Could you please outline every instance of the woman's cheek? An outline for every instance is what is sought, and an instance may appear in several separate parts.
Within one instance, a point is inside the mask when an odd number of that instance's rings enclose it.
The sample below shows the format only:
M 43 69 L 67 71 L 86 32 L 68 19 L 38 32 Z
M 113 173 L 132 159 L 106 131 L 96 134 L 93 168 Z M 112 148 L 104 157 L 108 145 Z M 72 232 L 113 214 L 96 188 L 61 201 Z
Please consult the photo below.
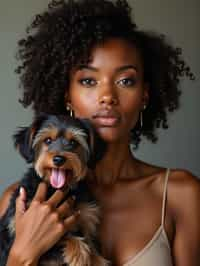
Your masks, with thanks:
M 82 118 L 85 117 L 83 118 L 91 117 L 94 111 L 94 109 L 97 105 L 94 97 L 90 94 L 88 94 L 84 92 L 80 92 L 76 97 L 74 97 L 71 99 L 72 107 L 75 113 L 75 116 Z
M 130 130 L 135 127 L 136 124 L 139 118 L 140 112 L 140 105 L 138 101 L 137 102 L 133 101 L 135 102 L 129 102 L 129 105 L 128 102 L 126 106 L 124 106 L 123 111 L 124 109 L 124 114 L 121 115 L 124 116 L 124 120 L 125 120 L 124 122 L 126 123 L 126 127 L 130 129 Z

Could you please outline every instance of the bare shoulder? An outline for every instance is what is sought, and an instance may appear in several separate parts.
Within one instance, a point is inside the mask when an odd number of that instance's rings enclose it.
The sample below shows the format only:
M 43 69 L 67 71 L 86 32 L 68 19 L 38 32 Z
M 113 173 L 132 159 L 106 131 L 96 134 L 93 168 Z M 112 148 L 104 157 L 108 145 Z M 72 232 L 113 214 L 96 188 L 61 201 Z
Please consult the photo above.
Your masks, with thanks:
M 18 186 L 18 183 L 13 183 L 15 184 L 10 185 L 3 193 L 0 198 L 0 217 L 2 217 L 5 212 L 7 208 L 11 197 L 13 192 L 15 191 Z
M 174 211 L 175 209 L 177 214 L 180 213 L 186 209 L 191 207 L 198 203 L 200 199 L 200 180 L 197 176 L 193 175 L 190 171 L 181 169 L 173 169 L 172 171 L 171 169 L 168 185 L 169 200 L 170 200 L 170 198 L 174 208 Z
M 170 206 L 173 212 L 173 216 L 175 228 L 175 234 L 172 248 L 175 265 L 188 266 L 193 266 L 199 265 L 200 231 L 199 221 L 200 219 L 200 209 L 199 205 L 200 199 L 200 180 L 190 172 L 186 170 L 176 170 L 171 171 L 169 180 L 168 193 L 168 200 L 171 206 Z
M 196 219 L 198 218 L 197 216 L 200 211 L 199 212 L 200 192 L 200 179 L 189 171 L 184 169 L 170 169 L 167 187 L 167 202 L 170 212 L 171 222 L 174 224 L 182 220 L 183 217 L 185 216 Z M 160 197 L 163 197 L 163 188 L 164 182 L 163 178 L 165 177 L 166 173 L 166 168 L 154 168 L 155 176 L 153 173 L 154 180 L 157 181 L 158 186 L 156 186 L 159 190 Z M 197 212 L 198 209 L 198 213 Z

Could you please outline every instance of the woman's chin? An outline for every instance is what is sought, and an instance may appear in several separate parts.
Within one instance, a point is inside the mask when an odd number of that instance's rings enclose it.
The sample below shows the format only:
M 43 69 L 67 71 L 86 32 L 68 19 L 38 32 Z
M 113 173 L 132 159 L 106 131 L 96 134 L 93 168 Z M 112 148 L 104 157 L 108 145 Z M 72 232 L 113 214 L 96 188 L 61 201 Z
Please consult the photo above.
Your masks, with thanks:
M 101 127 L 97 128 L 97 131 L 102 139 L 107 142 L 110 143 L 108 142 L 112 143 L 117 142 L 121 142 L 119 141 L 123 138 L 125 138 L 124 133 L 123 131 L 119 130 L 119 128 L 109 127 Z

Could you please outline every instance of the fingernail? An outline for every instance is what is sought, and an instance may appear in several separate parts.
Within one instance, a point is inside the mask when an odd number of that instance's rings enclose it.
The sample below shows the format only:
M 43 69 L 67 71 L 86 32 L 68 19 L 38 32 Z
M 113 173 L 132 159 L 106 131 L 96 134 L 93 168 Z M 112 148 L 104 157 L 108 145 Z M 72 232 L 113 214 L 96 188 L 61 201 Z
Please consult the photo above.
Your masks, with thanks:
M 20 193 L 21 196 L 23 192 L 23 187 L 20 187 L 19 193 Z

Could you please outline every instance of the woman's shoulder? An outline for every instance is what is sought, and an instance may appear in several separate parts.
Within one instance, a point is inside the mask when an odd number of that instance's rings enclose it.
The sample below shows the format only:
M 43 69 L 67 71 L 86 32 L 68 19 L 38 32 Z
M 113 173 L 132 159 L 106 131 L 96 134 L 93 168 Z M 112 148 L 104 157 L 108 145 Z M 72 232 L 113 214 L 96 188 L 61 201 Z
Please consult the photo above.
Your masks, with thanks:
M 168 169 L 169 171 L 168 184 L 167 186 L 169 187 L 168 191 L 170 194 L 170 192 L 176 195 L 179 194 L 179 196 L 185 193 L 190 193 L 192 194 L 199 191 L 200 187 L 200 179 L 189 171 L 185 169 L 177 169 L 161 167 L 155 166 L 156 165 L 145 164 L 143 175 L 147 180 L 151 180 L 160 185 L 160 190 L 164 189 L 163 188 L 164 180 L 166 176 L 167 172 Z
M 196 250 L 196 245 L 200 243 L 200 229 L 199 225 L 200 215 L 199 207 L 200 197 L 200 179 L 189 171 L 184 169 L 170 169 L 167 186 L 166 195 L 166 229 L 170 240 L 172 240 L 174 244 L 174 248 L 177 250 L 180 250 L 180 243 L 191 242 L 191 238 L 194 245 L 193 246 L 194 250 Z M 158 180 L 157 184 L 160 184 L 157 186 L 159 193 L 159 197 L 162 201 L 164 194 L 164 188 L 166 173 L 166 169 L 161 171 Z M 196 239 L 195 241 L 192 240 Z
M 174 169 L 170 168 L 169 171 L 168 181 L 167 186 L 167 193 L 168 201 L 172 203 L 175 209 L 176 208 L 180 208 L 180 204 L 181 204 L 187 200 L 188 204 L 196 199 L 194 198 L 196 197 L 200 197 L 200 179 L 189 171 L 185 169 Z M 164 184 L 167 172 L 167 168 L 155 168 L 155 174 L 153 175 L 155 183 L 157 181 L 159 182 L 157 182 L 159 189 L 160 192 L 163 192 Z
M 189 171 L 184 169 L 171 169 L 168 182 L 168 199 L 172 204 L 175 214 L 176 212 L 176 217 L 179 217 L 195 208 L 195 207 L 199 206 L 200 196 L 200 179 Z
M 200 180 L 198 177 L 193 174 L 188 170 L 184 169 L 170 169 L 170 172 L 171 180 L 175 182 L 182 183 L 183 185 L 194 184 L 192 185 L 197 184 L 198 184 Z
M 200 192 L 200 179 L 189 171 L 184 169 L 170 169 L 169 182 L 169 194 L 171 189 L 172 194 L 173 194 L 180 197 L 180 198 L 195 195 L 195 194 Z
M 172 212 L 173 221 L 175 232 L 173 243 L 174 255 L 177 261 L 179 261 L 182 266 L 184 260 L 188 266 L 189 264 L 196 265 L 196 259 L 198 258 L 200 242 L 200 229 L 199 225 L 200 215 L 200 210 L 199 206 L 200 198 L 200 179 L 194 175 L 190 171 L 179 169 L 171 170 L 171 174 L 169 178 L 169 184 L 167 192 L 167 201 L 170 205 L 170 208 Z
M 6 210 L 9 204 L 9 202 L 13 192 L 15 191 L 18 186 L 18 185 L 17 181 L 16 183 L 12 184 L 6 188 L 6 189 L 3 193 L 0 198 L 0 217 L 2 217 Z
M 195 205 L 199 205 L 200 199 L 200 179 L 189 171 L 185 169 L 176 169 L 170 168 L 169 173 L 167 187 L 167 202 L 169 206 L 172 211 L 174 217 L 179 217 L 185 213 L 193 208 L 198 207 Z M 167 172 L 167 168 L 161 167 L 157 167 L 152 165 L 148 165 L 147 168 L 150 171 L 147 171 L 148 175 L 146 175 L 146 182 L 152 184 L 152 191 L 155 191 L 157 195 L 161 198 L 163 197 L 164 187 L 165 180 Z

